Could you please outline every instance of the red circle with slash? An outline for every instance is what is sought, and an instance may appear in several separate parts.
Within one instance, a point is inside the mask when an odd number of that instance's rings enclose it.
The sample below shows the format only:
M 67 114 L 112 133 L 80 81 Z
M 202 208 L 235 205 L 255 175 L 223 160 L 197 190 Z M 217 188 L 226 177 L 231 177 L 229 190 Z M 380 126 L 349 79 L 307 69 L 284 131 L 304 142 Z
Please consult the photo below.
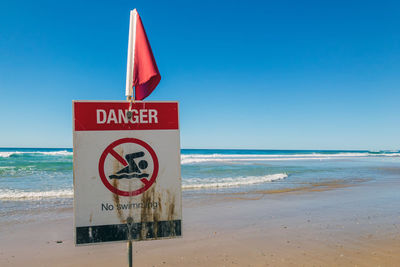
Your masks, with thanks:
M 141 140 L 134 138 L 123 138 L 118 140 L 117 140 L 110 144 L 103 152 L 100 158 L 98 167 L 99 171 L 100 177 L 104 185 L 112 192 L 118 195 L 123 196 L 135 196 L 140 194 L 148 190 L 155 181 L 157 177 L 159 166 L 158 159 L 155 152 L 148 144 Z M 141 146 L 145 148 L 150 154 L 152 158 L 154 167 L 152 175 L 150 180 L 143 178 L 141 180 L 144 186 L 136 190 L 132 191 L 126 191 L 120 190 L 112 185 L 110 183 L 107 179 L 104 170 L 105 159 L 109 154 L 116 158 L 124 166 L 128 165 L 126 161 L 114 150 L 115 147 L 125 143 L 133 143 Z

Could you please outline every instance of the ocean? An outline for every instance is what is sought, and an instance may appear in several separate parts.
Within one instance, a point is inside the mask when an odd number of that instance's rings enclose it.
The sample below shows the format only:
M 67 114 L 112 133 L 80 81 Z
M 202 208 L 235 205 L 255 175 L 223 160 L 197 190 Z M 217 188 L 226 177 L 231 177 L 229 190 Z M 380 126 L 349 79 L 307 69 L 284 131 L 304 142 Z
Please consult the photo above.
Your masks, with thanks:
M 331 184 L 355 184 L 372 183 L 376 181 L 390 181 L 397 178 L 400 160 L 400 151 L 347 151 L 297 150 L 249 150 L 181 149 L 182 182 L 183 197 L 191 197 L 206 193 L 234 193 L 261 190 L 265 191 L 284 190 L 288 191 L 306 187 Z M 0 222 L 11 215 L 17 218 L 21 214 L 36 208 L 49 208 L 72 207 L 73 189 L 73 151 L 69 148 L 56 149 L 52 148 L 0 148 Z

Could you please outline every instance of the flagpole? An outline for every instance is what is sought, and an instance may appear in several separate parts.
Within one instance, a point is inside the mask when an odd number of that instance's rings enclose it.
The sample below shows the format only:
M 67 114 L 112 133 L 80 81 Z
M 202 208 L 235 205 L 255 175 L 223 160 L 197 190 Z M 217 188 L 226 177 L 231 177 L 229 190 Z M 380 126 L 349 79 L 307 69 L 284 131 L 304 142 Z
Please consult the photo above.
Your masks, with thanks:
M 130 10 L 130 24 L 129 28 L 128 47 L 127 63 L 126 84 L 126 92 L 125 90 L 126 99 L 129 103 L 129 108 L 127 114 L 128 121 L 132 116 L 132 111 L 131 113 L 133 103 L 135 100 L 135 96 L 133 88 L 133 76 L 135 57 L 136 32 L 137 17 L 137 13 L 136 9 Z
M 135 57 L 135 51 L 136 35 L 137 13 L 136 9 L 130 11 L 130 19 L 129 32 L 127 60 L 126 84 L 126 87 L 125 94 L 127 98 L 127 101 L 132 100 L 132 97 L 134 102 L 135 97 L 133 87 L 133 76 Z
M 128 121 L 132 118 L 132 105 L 135 99 L 135 96 L 133 88 L 133 75 L 135 55 L 136 30 L 137 14 L 136 9 L 130 11 L 130 18 L 128 46 L 127 64 L 126 83 L 126 92 L 125 90 L 126 99 L 129 103 L 129 108 L 127 114 Z M 128 239 L 127 245 L 128 255 L 128 266 L 132 267 L 132 233 L 131 233 L 133 221 L 133 217 L 127 217 Z

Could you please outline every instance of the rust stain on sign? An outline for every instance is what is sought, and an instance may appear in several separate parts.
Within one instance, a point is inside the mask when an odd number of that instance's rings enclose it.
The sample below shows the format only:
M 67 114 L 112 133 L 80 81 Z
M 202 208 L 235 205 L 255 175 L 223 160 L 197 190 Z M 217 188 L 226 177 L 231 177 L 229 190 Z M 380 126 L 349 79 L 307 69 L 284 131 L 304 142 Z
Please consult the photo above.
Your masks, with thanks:
M 116 159 L 114 159 L 113 162 L 113 173 L 115 173 L 122 168 L 122 164 Z M 118 194 L 113 193 L 113 197 L 114 207 L 119 207 L 120 205 L 120 198 Z M 126 221 L 123 217 L 123 214 L 121 209 L 116 208 L 115 210 L 116 210 L 119 220 L 123 223 L 127 222 Z M 118 189 L 119 187 L 119 180 L 117 179 L 111 179 L 113 180 L 112 183 L 113 187 Z M 123 149 L 121 148 L 116 151 L 119 155 L 123 156 Z
M 141 230 L 139 233 L 139 240 L 143 240 L 147 237 L 149 229 L 146 226 L 146 222 L 152 221 L 156 222 L 153 224 L 156 225 L 157 220 L 154 219 L 158 218 L 155 211 L 153 207 L 154 206 L 149 204 L 154 202 L 155 194 L 155 186 L 153 185 L 150 189 L 143 193 L 142 196 L 141 200 L 144 205 L 143 206 L 141 210 L 140 223 L 141 221 Z M 157 230 L 156 232 L 153 228 L 154 237 L 157 238 Z
M 168 200 L 169 204 L 168 209 L 168 221 L 170 221 L 174 220 L 175 207 L 175 194 L 172 194 L 168 191 L 167 190 L 168 196 Z M 170 222 L 170 227 L 169 227 L 171 232 L 171 236 L 176 236 L 175 228 Z
M 168 190 L 167 192 L 168 192 L 169 207 L 168 205 L 168 220 L 173 220 L 174 215 L 175 211 L 175 196 L 174 194 L 170 194 Z

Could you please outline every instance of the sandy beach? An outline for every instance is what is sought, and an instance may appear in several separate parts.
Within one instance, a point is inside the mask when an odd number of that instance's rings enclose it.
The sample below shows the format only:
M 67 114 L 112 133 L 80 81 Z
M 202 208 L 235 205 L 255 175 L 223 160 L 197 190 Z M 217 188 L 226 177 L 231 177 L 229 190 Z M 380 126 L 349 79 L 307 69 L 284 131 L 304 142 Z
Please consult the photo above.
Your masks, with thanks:
M 400 238 L 399 181 L 390 183 L 367 183 L 342 186 L 337 185 L 312 185 L 307 189 L 290 192 L 252 192 L 237 194 L 204 194 L 192 197 L 188 191 L 183 194 L 183 237 L 175 239 L 138 242 L 134 243 L 134 266 L 398 266 L 400 262 Z M 0 266 L 84 266 L 88 265 L 103 266 L 127 266 L 127 249 L 125 243 L 117 243 L 75 247 L 73 240 L 73 225 L 72 208 L 36 211 L 33 219 L 2 225 L 0 229 Z

